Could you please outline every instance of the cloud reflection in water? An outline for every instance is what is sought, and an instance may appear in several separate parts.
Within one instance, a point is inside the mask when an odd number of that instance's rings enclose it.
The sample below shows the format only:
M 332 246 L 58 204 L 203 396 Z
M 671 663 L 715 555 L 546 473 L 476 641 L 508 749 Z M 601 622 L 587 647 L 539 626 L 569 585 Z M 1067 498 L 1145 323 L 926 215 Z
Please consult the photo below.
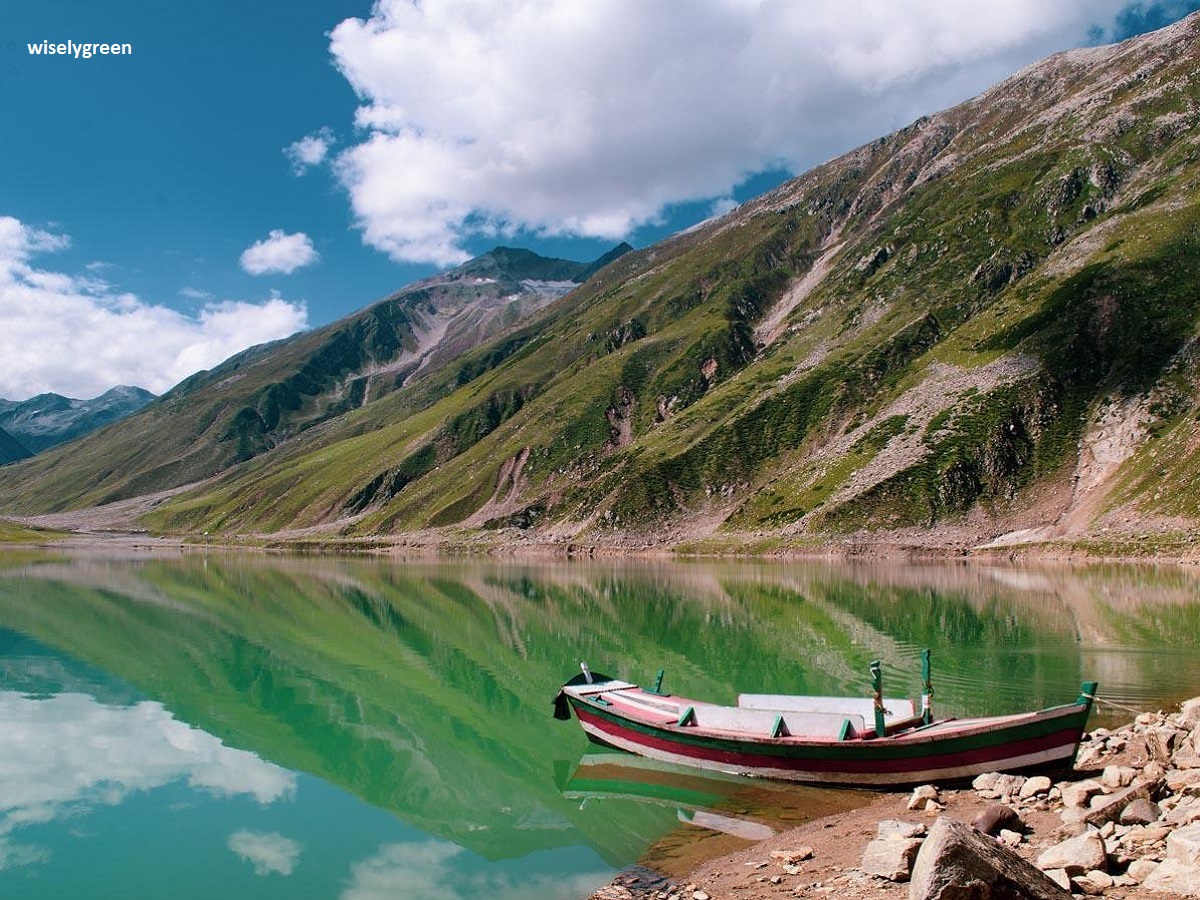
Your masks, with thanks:
M 47 861 L 50 855 L 42 848 L 15 843 L 12 836 L 18 828 L 84 814 L 94 806 L 117 805 L 133 793 L 147 791 L 178 781 L 217 797 L 249 796 L 264 806 L 295 793 L 296 775 L 251 753 L 225 746 L 218 738 L 178 720 L 160 703 L 146 701 L 130 706 L 107 706 L 84 694 L 66 693 L 36 699 L 18 692 L 0 692 L 0 869 Z

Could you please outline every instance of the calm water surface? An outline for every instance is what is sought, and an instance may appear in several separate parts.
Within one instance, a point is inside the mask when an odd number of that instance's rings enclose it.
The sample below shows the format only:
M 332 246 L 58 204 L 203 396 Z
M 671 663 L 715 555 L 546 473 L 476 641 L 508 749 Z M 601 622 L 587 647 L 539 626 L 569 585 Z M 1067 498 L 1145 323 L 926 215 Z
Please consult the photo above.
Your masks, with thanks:
M 1020 569 L 956 566 L 831 567 L 808 564 L 511 564 L 290 560 L 224 555 L 142 559 L 0 555 L 0 897 L 226 898 L 577 898 L 606 881 L 617 867 L 642 859 L 683 869 L 700 853 L 730 852 L 753 838 L 858 800 L 862 795 L 715 778 L 592 752 L 577 726 L 550 718 L 550 698 L 582 659 L 607 674 L 644 682 L 665 667 L 667 690 L 729 702 L 741 691 L 869 695 L 867 663 L 883 658 L 887 692 L 917 694 L 919 649 L 933 648 L 936 711 L 946 714 L 1001 713 L 1071 701 L 1083 680 L 1099 680 L 1102 700 L 1139 708 L 1163 707 L 1200 692 L 1200 584 L 1192 573 L 1172 568 Z M 1108 708 L 1093 721 L 1114 723 L 1128 714 Z

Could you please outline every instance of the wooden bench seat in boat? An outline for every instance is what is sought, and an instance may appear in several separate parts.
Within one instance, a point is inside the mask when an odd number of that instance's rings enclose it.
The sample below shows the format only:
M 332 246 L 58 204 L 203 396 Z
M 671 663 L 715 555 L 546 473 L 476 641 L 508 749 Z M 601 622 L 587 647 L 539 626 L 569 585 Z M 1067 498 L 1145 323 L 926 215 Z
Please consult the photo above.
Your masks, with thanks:
M 747 710 L 785 712 L 824 713 L 849 716 L 858 716 L 861 720 L 874 721 L 874 700 L 867 698 L 818 697 L 769 694 L 739 694 L 738 707 Z M 915 705 L 910 699 L 884 698 L 885 721 L 890 725 L 894 721 L 910 719 L 916 715 Z
M 682 712 L 678 724 L 714 730 L 779 737 L 788 736 L 799 736 L 832 739 L 844 739 L 864 731 L 864 718 L 860 714 L 836 712 L 762 710 L 697 703 L 690 706 Z

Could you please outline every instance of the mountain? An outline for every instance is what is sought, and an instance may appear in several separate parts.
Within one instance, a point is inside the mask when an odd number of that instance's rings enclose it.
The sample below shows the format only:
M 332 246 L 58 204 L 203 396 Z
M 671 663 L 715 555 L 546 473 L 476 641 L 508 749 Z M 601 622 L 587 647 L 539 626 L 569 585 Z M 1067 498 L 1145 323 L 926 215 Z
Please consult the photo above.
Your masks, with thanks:
M 35 454 L 125 418 L 156 399 L 155 395 L 139 387 L 118 386 L 91 400 L 72 399 L 55 393 L 44 393 L 24 401 L 11 401 L 0 399 L 0 426 Z
M 66 450 L 42 455 L 22 469 L 11 487 L 14 506 L 36 510 L 72 508 L 173 488 L 205 478 L 285 442 L 308 429 L 347 414 L 406 385 L 415 384 L 446 361 L 496 335 L 575 288 L 599 263 L 549 259 L 524 250 L 499 247 L 457 268 L 413 284 L 355 314 L 327 326 L 244 351 L 214 368 L 189 377 L 118 429 L 110 429 Z M 606 254 L 615 258 L 630 249 L 625 243 Z
M 757 549 L 880 540 L 961 546 L 1032 539 L 1186 549 L 1200 520 L 1200 296 L 1200 81 L 1200 18 L 1194 17 L 1119 45 L 1066 52 L 1029 67 L 976 98 L 834 159 L 722 217 L 652 247 L 622 254 L 573 291 L 471 349 L 425 362 L 415 331 L 387 331 L 411 350 L 369 370 L 364 359 L 332 360 L 310 376 L 302 366 L 337 330 L 255 350 L 195 379 L 143 413 L 52 461 L 31 460 L 0 471 L 0 503 L 22 512 L 83 505 L 222 474 L 166 501 L 145 522 L 155 530 L 263 536 L 300 529 L 332 539 L 432 532 L 454 542 L 496 532 L 489 540 Z M 429 307 L 384 304 L 352 318 L 357 323 L 419 320 Z M 116 456 L 117 436 L 138 453 L 136 461 Z M 101 475 L 137 465 L 135 478 Z M 485 269 L 455 282 L 496 278 Z M 538 267 L 543 284 L 560 273 Z
M 0 465 L 4 465 L 27 458 L 33 455 L 23 444 L 2 428 L 0 428 Z

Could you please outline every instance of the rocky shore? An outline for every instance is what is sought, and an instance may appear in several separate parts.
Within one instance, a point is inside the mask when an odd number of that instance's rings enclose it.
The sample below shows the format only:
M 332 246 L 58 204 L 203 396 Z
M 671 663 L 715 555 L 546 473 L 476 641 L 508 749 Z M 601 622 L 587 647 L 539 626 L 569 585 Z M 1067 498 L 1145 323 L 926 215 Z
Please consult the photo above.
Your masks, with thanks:
M 642 867 L 626 870 L 588 900 L 754 900 L 792 896 L 837 900 L 984 900 L 1103 898 L 1114 900 L 1163 900 L 1200 896 L 1200 696 L 1171 712 L 1143 713 L 1127 726 L 1113 730 L 1098 728 L 1085 737 L 1072 772 L 1065 780 L 994 773 L 978 776 L 970 786 L 952 790 L 925 784 L 909 794 L 889 794 L 858 810 L 813 821 L 733 855 L 708 862 L 683 879 L 668 879 Z

